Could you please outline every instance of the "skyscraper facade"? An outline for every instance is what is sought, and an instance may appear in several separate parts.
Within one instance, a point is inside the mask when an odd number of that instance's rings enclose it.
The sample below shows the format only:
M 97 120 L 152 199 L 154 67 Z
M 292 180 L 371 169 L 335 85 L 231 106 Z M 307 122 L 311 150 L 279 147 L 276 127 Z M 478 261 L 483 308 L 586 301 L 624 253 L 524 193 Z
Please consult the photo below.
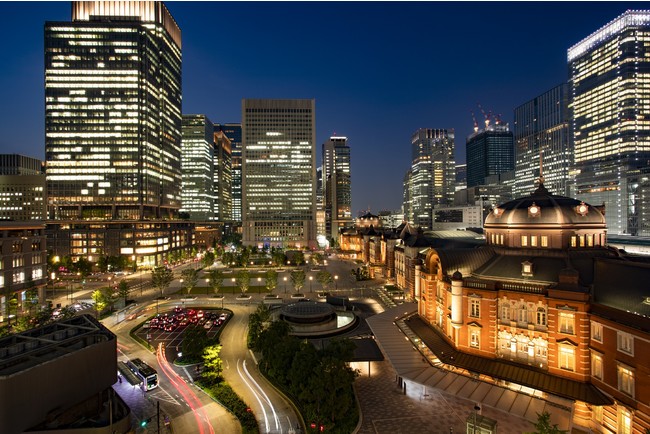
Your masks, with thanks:
M 216 190 L 214 185 L 215 167 L 215 136 L 212 122 L 204 114 L 191 115 L 183 115 L 182 126 L 182 155 L 181 160 L 182 182 L 182 204 L 181 211 L 188 214 L 191 220 L 206 221 L 216 219 Z
M 72 3 L 72 22 L 46 22 L 45 29 L 45 129 L 48 198 L 51 218 L 132 219 L 170 217 L 180 209 L 181 99 L 181 31 L 163 3 L 142 1 L 80 1 Z
M 42 221 L 46 219 L 45 192 L 46 188 L 43 162 L 36 158 L 15 154 L 0 154 L 0 220 L 19 221 L 38 220 Z
M 214 211 L 216 215 L 216 220 L 223 222 L 232 222 L 232 141 L 221 131 L 214 131 L 214 144 L 215 148 L 214 155 L 214 186 L 216 198 Z
M 225 123 L 223 124 L 215 124 L 215 131 L 222 131 L 226 137 L 230 140 L 231 154 L 231 218 L 234 223 L 241 224 L 242 218 L 242 125 L 239 123 Z
M 438 129 L 423 129 L 416 130 L 411 139 L 412 164 L 404 184 L 409 191 L 405 195 L 409 203 L 404 205 L 408 221 L 424 229 L 431 229 L 433 221 L 432 208 L 437 205 L 447 205 L 453 203 L 455 178 L 454 143 L 455 136 L 454 130 Z
M 242 220 L 243 232 L 242 241 L 244 245 L 294 247 L 316 246 L 316 172 L 315 149 L 315 100 L 292 100 L 244 99 L 242 103 Z
M 644 177 L 642 173 L 650 164 L 650 117 L 648 110 L 650 99 L 650 11 L 628 11 L 570 48 L 567 55 L 571 95 L 572 122 L 576 173 L 575 185 L 577 198 L 596 204 L 605 203 L 605 214 L 609 233 L 637 235 L 647 222 L 642 219 L 644 203 L 640 200 L 643 193 L 639 189 Z
M 351 198 L 350 148 L 345 137 L 338 137 L 332 136 L 322 146 L 323 171 L 322 175 L 325 217 L 325 230 L 328 237 L 338 240 L 339 230 L 347 226 L 351 226 L 353 222 L 351 210 L 352 205 Z
M 569 124 L 570 120 L 568 107 L 569 95 L 567 84 L 561 84 L 525 103 L 516 108 L 514 112 L 514 134 L 516 167 L 513 193 L 515 197 L 525 196 L 535 189 L 535 183 L 539 178 L 541 169 L 544 180 L 544 185 L 548 191 L 555 195 L 570 196 L 570 172 L 573 160 L 573 151 L 571 145 Z
M 505 172 L 514 170 L 514 153 L 513 134 L 510 130 L 508 124 L 502 124 L 497 123 L 490 125 L 488 123 L 484 129 L 476 131 L 467 138 L 466 145 L 467 175 L 467 187 L 472 187 L 484 184 L 485 178 L 491 175 L 498 175 Z

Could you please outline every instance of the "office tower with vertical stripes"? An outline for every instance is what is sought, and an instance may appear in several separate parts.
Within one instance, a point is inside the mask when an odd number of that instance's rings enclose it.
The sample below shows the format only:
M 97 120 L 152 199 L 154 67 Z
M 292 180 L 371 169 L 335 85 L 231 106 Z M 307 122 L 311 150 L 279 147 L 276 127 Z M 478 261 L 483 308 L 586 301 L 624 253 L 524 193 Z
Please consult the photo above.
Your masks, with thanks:
M 315 147 L 315 100 L 311 99 L 244 99 L 242 103 L 242 206 L 243 244 L 261 247 L 271 246 L 293 248 L 316 247 L 316 170 Z
M 351 183 L 350 160 L 350 148 L 347 142 L 347 137 L 331 136 L 322 146 L 322 153 L 323 169 L 322 178 L 325 218 L 325 228 L 326 236 L 338 241 L 339 229 L 352 225 L 353 221 L 351 211 Z

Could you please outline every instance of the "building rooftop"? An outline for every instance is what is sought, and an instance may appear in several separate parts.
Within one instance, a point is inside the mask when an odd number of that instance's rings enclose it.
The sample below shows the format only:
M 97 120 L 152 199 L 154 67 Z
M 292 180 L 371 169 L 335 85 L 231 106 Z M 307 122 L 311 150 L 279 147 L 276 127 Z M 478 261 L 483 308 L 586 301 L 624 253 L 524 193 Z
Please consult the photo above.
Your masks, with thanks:
M 48 325 L 28 330 L 22 333 L 10 335 L 0 339 L 0 377 L 9 376 L 66 355 L 97 343 L 116 339 L 116 336 L 90 315 L 81 315 L 69 319 L 57 321 Z

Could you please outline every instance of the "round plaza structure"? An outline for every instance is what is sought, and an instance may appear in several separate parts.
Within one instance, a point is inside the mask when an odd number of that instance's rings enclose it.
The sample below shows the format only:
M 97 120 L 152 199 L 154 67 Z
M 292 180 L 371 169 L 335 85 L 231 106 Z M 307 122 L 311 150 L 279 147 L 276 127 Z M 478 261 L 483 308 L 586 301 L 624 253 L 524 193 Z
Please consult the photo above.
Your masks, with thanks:
M 283 306 L 279 311 L 275 313 L 276 318 L 284 321 L 290 324 L 292 328 L 291 335 L 306 337 L 318 337 L 332 335 L 346 331 L 357 325 L 357 317 L 353 312 L 345 310 L 337 310 L 329 304 L 320 302 L 308 301 L 301 301 Z

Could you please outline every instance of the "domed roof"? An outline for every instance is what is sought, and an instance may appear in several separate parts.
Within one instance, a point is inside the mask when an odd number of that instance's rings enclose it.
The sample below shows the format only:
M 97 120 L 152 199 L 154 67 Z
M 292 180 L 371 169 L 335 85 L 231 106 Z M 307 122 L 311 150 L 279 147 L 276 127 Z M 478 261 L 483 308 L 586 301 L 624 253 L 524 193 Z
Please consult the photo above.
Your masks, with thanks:
M 531 195 L 507 202 L 493 209 L 486 218 L 484 228 L 497 228 L 502 226 L 513 227 L 525 227 L 554 226 L 559 227 L 570 226 L 574 227 L 585 226 L 591 228 L 597 227 L 605 229 L 606 225 L 605 217 L 598 208 L 575 199 L 550 194 L 542 183 Z

